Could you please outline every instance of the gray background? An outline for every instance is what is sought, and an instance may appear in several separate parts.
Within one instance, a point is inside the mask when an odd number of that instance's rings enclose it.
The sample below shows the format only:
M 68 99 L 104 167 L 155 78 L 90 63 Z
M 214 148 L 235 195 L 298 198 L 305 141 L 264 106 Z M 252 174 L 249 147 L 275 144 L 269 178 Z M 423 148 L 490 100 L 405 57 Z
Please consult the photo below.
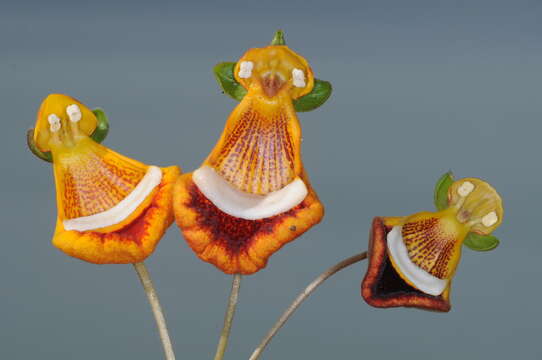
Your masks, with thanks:
M 270 258 L 268 269 L 243 279 L 240 302 L 227 355 L 228 359 L 246 359 L 262 336 L 299 291 L 320 272 L 341 259 L 366 249 L 368 228 L 373 215 L 403 215 L 432 208 L 432 190 L 435 180 L 450 168 L 458 177 L 473 176 L 486 178 L 502 193 L 507 217 L 496 233 L 502 245 L 490 254 L 465 250 L 453 287 L 451 313 L 439 314 L 409 309 L 374 309 L 365 304 L 359 294 L 366 263 L 351 267 L 327 282 L 295 315 L 263 354 L 265 359 L 481 359 L 541 359 L 540 343 L 542 310 L 540 281 L 541 153 L 542 9 L 540 1 L 341 1 L 235 2 L 217 1 L 194 4 L 179 2 L 59 2 L 34 0 L 0 4 L 0 87 L 3 161 L 0 180 L 2 247 L 0 254 L 0 359 L 161 359 L 162 353 L 150 310 L 131 265 L 94 266 L 66 256 L 50 245 L 56 212 L 51 168 L 27 152 L 23 134 L 33 123 L 41 99 L 53 91 L 70 94 L 92 107 L 104 107 L 111 121 L 111 133 L 105 144 L 122 153 L 153 165 L 180 164 L 186 172 L 196 168 L 212 148 L 235 102 L 221 94 L 210 71 L 216 62 L 237 60 L 247 48 L 266 45 L 277 28 L 284 28 L 288 45 L 309 59 L 317 77 L 332 81 L 335 94 L 321 110 L 299 115 L 304 130 L 303 157 L 314 186 L 328 209 L 324 222 Z M 148 263 L 159 291 L 179 359 L 208 359 L 213 356 L 232 279 L 196 258 L 173 225 Z

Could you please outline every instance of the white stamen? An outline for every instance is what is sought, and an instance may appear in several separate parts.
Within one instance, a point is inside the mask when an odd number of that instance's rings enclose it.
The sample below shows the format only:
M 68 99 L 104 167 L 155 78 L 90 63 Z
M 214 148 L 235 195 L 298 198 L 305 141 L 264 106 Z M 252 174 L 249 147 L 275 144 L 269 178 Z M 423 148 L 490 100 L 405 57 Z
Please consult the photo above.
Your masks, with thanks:
M 77 122 L 81 120 L 82 116 L 81 110 L 80 109 L 77 104 L 71 104 L 73 105 L 69 105 L 66 109 L 66 111 L 71 122 Z
M 150 166 L 145 175 L 133 190 L 126 197 L 113 207 L 105 211 L 93 215 L 64 220 L 63 225 L 66 230 L 87 231 L 101 228 L 117 224 L 124 220 L 137 209 L 137 208 L 161 181 L 162 177 L 162 173 L 161 169 L 155 166 Z
M 403 275 L 411 281 L 417 289 L 429 295 L 438 296 L 444 291 L 448 283 L 448 279 L 441 279 L 434 276 L 413 263 L 408 254 L 408 250 L 403 241 L 401 226 L 395 226 L 387 235 L 387 246 L 389 254 Z
M 458 193 L 461 197 L 465 197 L 467 196 L 474 190 L 475 186 L 474 184 L 468 181 L 466 181 L 460 185 L 457 191 Z
M 56 114 L 51 114 L 48 116 L 48 120 L 49 124 L 53 125 L 54 124 L 60 123 L 61 120 L 60 119 Z
M 50 131 L 52 132 L 56 132 L 60 130 L 61 126 L 61 121 L 59 117 L 55 114 L 50 114 L 48 117 L 48 121 L 50 125 Z
M 493 225 L 498 221 L 498 217 L 495 211 L 492 211 L 484 216 L 482 219 L 482 223 L 485 227 L 489 227 Z
M 251 77 L 252 73 L 253 66 L 254 66 L 253 62 L 249 61 L 244 61 L 240 63 L 239 74 L 237 75 L 241 78 L 247 78 Z
M 301 179 L 297 178 L 292 182 L 281 189 L 264 195 L 259 195 L 243 192 L 234 187 L 208 166 L 203 166 L 193 172 L 193 181 L 202 193 L 218 208 L 229 215 L 248 220 L 255 220 L 270 217 L 287 211 L 296 206 L 304 200 L 308 193 L 307 187 Z
M 303 70 L 302 70 L 295 68 L 292 71 L 293 82 L 293 86 L 302 88 L 306 86 L 305 77 Z

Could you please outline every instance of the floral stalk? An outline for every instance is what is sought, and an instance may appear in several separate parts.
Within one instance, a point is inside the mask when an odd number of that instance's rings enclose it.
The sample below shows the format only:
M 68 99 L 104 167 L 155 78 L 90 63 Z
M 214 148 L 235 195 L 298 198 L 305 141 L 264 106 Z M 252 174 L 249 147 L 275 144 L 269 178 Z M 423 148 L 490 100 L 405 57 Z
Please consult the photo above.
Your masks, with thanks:
M 367 258 L 367 252 L 363 252 L 361 253 L 345 259 L 331 267 L 320 275 L 307 286 L 298 296 L 286 310 L 279 319 L 262 340 L 251 356 L 249 360 L 258 360 L 267 345 L 286 322 L 302 303 L 325 281 L 334 274 L 347 267 Z
M 151 280 L 149 272 L 143 262 L 133 264 L 147 296 L 155 318 L 164 351 L 166 360 L 175 360 L 175 356 L 169 335 L 164 315 L 155 289 Z
M 232 286 L 229 300 L 228 305 L 225 316 L 223 329 L 222 330 L 214 360 L 222 360 L 227 347 L 232 324 L 238 300 L 239 293 L 240 287 L 241 276 L 242 275 L 238 274 L 233 275 Z

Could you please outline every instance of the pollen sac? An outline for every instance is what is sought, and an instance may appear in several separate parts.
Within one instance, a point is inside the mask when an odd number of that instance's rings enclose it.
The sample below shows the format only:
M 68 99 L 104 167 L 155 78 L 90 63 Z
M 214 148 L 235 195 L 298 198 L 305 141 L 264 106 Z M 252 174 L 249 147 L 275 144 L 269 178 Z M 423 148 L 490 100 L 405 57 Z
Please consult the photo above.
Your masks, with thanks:
M 456 181 L 451 185 L 448 191 L 449 206 L 457 210 L 457 217 L 460 222 L 469 226 L 471 231 L 483 235 L 488 235 L 493 231 L 502 223 L 503 213 L 502 199 L 493 187 L 486 182 L 476 178 L 465 178 Z
M 240 63 L 239 72 L 238 77 L 243 79 L 251 77 L 254 64 L 250 61 L 244 61 Z
M 77 104 L 71 104 L 73 105 L 69 105 L 66 109 L 66 111 L 71 122 L 78 122 L 81 120 L 82 116 L 81 110 Z

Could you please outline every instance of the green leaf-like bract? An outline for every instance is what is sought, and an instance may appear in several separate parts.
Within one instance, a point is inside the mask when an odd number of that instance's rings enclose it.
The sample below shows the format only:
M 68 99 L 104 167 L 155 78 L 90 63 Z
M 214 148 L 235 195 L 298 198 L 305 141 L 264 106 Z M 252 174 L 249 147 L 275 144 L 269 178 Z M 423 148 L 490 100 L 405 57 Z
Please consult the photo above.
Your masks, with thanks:
M 234 70 L 236 63 L 232 62 L 224 62 L 216 65 L 213 70 L 215 76 L 223 92 L 238 101 L 241 101 L 248 91 L 238 82 L 235 79 L 234 74 Z M 321 106 L 330 97 L 332 90 L 332 86 L 329 82 L 317 79 L 315 79 L 313 88 L 311 92 L 298 99 L 294 100 L 293 103 L 295 110 L 299 112 L 304 112 L 313 110 Z
M 435 186 L 434 193 L 434 203 L 438 211 L 448 208 L 448 190 L 454 181 L 453 175 L 451 170 L 440 177 Z
M 293 101 L 294 107 L 297 112 L 304 112 L 313 110 L 319 107 L 325 103 L 331 95 L 332 91 L 332 86 L 330 82 L 325 81 L 317 79 L 314 79 L 314 86 L 311 92 L 305 95 L 300 98 Z
M 90 136 L 95 142 L 100 143 L 106 138 L 109 131 L 109 124 L 108 119 L 105 113 L 102 109 L 95 109 L 91 111 L 93 112 L 97 119 L 97 125 L 95 130 Z M 49 162 L 53 161 L 52 153 L 50 151 L 44 152 L 39 149 L 35 143 L 33 138 L 34 130 L 33 128 L 27 131 L 27 145 L 29 149 L 35 156 L 44 161 Z
M 99 108 L 92 110 L 97 119 L 97 125 L 95 131 L 91 134 L 91 138 L 98 143 L 102 143 L 108 135 L 109 129 L 109 122 L 107 117 L 105 113 L 102 109 Z
M 245 88 L 239 83 L 235 80 L 234 75 L 235 62 L 223 62 L 218 64 L 214 67 L 213 71 L 218 82 L 224 93 L 228 95 L 237 101 L 241 101 L 247 92 Z
M 44 161 L 48 162 L 52 162 L 52 156 L 51 152 L 43 152 L 39 149 L 35 143 L 33 138 L 34 134 L 34 129 L 32 128 L 27 131 L 27 145 L 29 149 L 35 156 Z
M 463 244 L 469 248 L 476 251 L 489 251 L 494 249 L 498 246 L 500 242 L 495 236 L 489 235 L 481 235 L 470 232 L 467 236 Z

